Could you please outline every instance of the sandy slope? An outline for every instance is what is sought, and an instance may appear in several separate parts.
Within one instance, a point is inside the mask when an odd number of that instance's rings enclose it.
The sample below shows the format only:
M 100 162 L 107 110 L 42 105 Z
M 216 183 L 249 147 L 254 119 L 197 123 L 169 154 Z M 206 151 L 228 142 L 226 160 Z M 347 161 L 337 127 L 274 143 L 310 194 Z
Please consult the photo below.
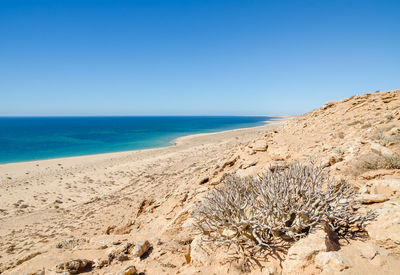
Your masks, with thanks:
M 342 249 L 335 252 L 326 252 L 324 232 L 317 231 L 296 243 L 278 257 L 267 256 L 260 263 L 264 269 L 254 268 L 249 273 L 257 274 L 397 274 L 400 268 L 400 117 L 400 90 L 355 96 L 338 101 L 326 103 L 323 107 L 274 127 L 267 126 L 208 135 L 199 135 L 182 139 L 173 147 L 132 152 L 0 166 L 1 182 L 0 261 L 5 274 L 23 274 L 45 268 L 47 274 L 54 274 L 56 264 L 73 259 L 96 260 L 96 267 L 91 270 L 91 274 L 120 274 L 128 265 L 135 265 L 138 271 L 150 274 L 241 274 L 242 262 L 228 260 L 227 250 L 203 244 L 194 231 L 191 213 L 204 194 L 218 184 L 225 173 L 236 173 L 243 176 L 265 172 L 272 167 L 285 167 L 288 163 L 313 159 L 327 167 L 332 175 L 349 180 L 359 191 L 359 198 L 362 203 L 361 211 L 374 210 L 378 217 L 366 227 L 368 235 L 361 239 L 341 240 Z M 152 246 L 146 259 L 140 259 L 129 254 L 128 258 L 115 259 L 101 268 L 99 262 L 129 243 L 137 243 L 149 240 Z

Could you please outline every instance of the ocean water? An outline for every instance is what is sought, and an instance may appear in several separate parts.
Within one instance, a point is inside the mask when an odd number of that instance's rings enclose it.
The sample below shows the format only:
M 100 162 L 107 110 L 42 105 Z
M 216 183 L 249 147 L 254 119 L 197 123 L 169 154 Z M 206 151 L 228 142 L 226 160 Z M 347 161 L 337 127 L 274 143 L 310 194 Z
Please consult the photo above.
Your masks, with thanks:
M 191 134 L 215 132 L 225 130 L 258 126 L 262 125 L 273 117 L 242 117 L 238 116 L 212 117 L 135 117 L 130 117 L 0 117 L 0 163 L 4 163 L 45 159 L 122 151 L 168 146 L 175 138 Z

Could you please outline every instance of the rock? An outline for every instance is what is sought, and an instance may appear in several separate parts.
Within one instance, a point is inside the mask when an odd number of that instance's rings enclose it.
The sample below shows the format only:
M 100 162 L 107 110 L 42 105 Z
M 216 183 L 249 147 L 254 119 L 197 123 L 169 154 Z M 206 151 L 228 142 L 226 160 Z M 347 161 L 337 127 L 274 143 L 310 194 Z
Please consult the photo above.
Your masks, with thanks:
M 325 233 L 321 230 L 311 234 L 295 243 L 288 251 L 286 258 L 282 265 L 282 274 L 299 274 L 299 272 L 307 266 L 313 263 L 315 256 L 320 252 L 326 250 L 325 243 Z
M 266 270 L 265 275 L 277 275 L 278 273 L 275 267 L 268 267 Z
M 325 110 L 332 107 L 337 103 L 335 102 L 331 101 L 333 102 L 326 102 L 324 105 L 324 106 L 320 109 Z
M 394 155 L 394 152 L 390 149 L 383 146 L 377 143 L 371 143 L 371 151 L 379 155 L 384 156 L 390 156 Z
M 241 167 L 241 169 L 246 169 L 250 167 L 255 166 L 258 162 L 258 160 L 256 159 L 252 159 L 254 160 L 249 160 L 244 162 Z
M 333 251 L 335 252 L 322 252 L 318 253 L 315 258 L 315 262 L 316 266 L 322 270 L 324 272 L 328 272 L 326 273 L 331 274 L 335 272 L 342 271 L 352 266 L 353 264 L 351 260 L 343 257 L 341 255 L 339 252 Z
M 369 190 L 367 186 L 363 186 L 357 191 L 361 194 L 368 194 L 369 192 Z
M 289 167 L 287 163 L 284 161 L 275 161 L 270 164 L 269 169 L 271 171 L 279 170 L 283 170 Z
M 267 151 L 268 147 L 268 145 L 266 141 L 264 140 L 257 140 L 253 143 L 252 147 L 253 151 L 257 151 L 255 152 L 262 151 Z
M 83 238 L 75 239 L 77 238 L 72 238 L 59 242 L 60 243 L 56 244 L 56 248 L 63 249 L 72 249 L 83 244 L 88 243 L 88 240 Z
M 31 272 L 26 275 L 45 275 L 45 270 L 43 267 L 43 269 L 35 271 L 36 272 Z
M 366 230 L 371 239 L 376 241 L 378 245 L 387 249 L 391 249 L 395 248 L 399 253 L 400 237 L 400 202 L 386 202 L 379 206 L 375 211 L 377 217 L 366 226 Z
M 116 227 L 115 225 L 111 225 L 107 227 L 105 231 L 105 234 L 109 235 L 109 234 L 113 232 Z
M 111 248 L 108 251 L 108 264 L 109 264 L 115 259 L 119 261 L 124 261 L 129 260 L 129 256 L 128 255 L 130 252 L 132 248 L 133 244 L 128 242 L 129 243 L 120 244 L 119 246 Z
M 151 246 L 151 245 L 147 240 L 145 241 L 141 241 L 137 242 L 133 249 L 132 248 L 131 254 L 136 257 L 141 257 L 148 251 Z
M 389 179 L 387 180 L 374 180 L 371 185 L 371 193 L 375 194 L 379 194 L 387 196 L 391 196 L 400 193 L 400 180 L 398 179 Z
M 396 127 L 395 127 L 393 128 L 389 131 L 390 136 L 391 135 L 400 135 L 400 128 Z
M 97 259 L 95 262 L 95 267 L 97 268 L 101 268 L 108 265 L 109 264 L 109 260 L 107 259 Z
M 191 262 L 195 264 L 196 265 L 207 265 L 211 263 L 210 256 L 208 252 L 204 249 L 202 245 L 201 236 L 196 236 L 193 240 L 190 245 L 190 256 Z
M 358 199 L 362 204 L 367 204 L 382 203 L 389 200 L 389 198 L 383 195 L 379 194 L 361 194 Z
M 135 267 L 136 266 L 130 266 L 126 267 L 121 273 L 118 274 L 121 275 L 133 275 L 137 273 L 137 271 Z
M 117 260 L 123 262 L 121 261 L 125 261 L 129 260 L 129 256 L 126 254 L 120 254 L 117 256 Z
M 92 267 L 94 263 L 93 261 L 84 259 L 76 259 L 78 260 L 73 260 L 59 264 L 56 267 L 56 272 L 60 273 L 65 272 L 67 272 L 71 274 L 76 274 L 84 270 L 92 268 Z
M 110 254 L 114 254 L 116 256 L 123 253 L 127 254 L 129 253 L 129 249 L 134 245 L 128 241 L 127 243 L 121 244 L 116 247 L 112 247 L 107 250 L 107 253 Z

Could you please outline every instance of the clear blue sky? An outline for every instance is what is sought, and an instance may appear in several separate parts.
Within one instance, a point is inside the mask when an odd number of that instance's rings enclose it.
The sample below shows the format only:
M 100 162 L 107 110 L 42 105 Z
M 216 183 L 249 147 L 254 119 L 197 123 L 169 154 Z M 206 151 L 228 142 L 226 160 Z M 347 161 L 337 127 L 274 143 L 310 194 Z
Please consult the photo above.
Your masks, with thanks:
M 177 1 L 61 0 L 40 1 L 0 0 L 0 115 L 237 115 L 300 114 L 321 106 L 324 102 L 367 92 L 400 88 L 400 1 L 379 0 L 375 1 L 364 0 L 266 1 L 236 0 L 218 1 Z

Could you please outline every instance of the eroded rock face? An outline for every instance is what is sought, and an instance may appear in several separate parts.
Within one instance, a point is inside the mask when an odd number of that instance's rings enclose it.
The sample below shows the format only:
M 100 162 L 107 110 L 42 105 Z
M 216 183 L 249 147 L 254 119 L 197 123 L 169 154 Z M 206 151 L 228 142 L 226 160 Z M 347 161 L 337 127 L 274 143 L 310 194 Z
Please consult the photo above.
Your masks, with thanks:
M 89 269 L 93 266 L 94 262 L 90 260 L 82 259 L 76 259 L 78 260 L 73 260 L 59 264 L 56 267 L 56 272 L 60 273 L 67 272 L 66 274 L 76 274 L 87 269 Z

